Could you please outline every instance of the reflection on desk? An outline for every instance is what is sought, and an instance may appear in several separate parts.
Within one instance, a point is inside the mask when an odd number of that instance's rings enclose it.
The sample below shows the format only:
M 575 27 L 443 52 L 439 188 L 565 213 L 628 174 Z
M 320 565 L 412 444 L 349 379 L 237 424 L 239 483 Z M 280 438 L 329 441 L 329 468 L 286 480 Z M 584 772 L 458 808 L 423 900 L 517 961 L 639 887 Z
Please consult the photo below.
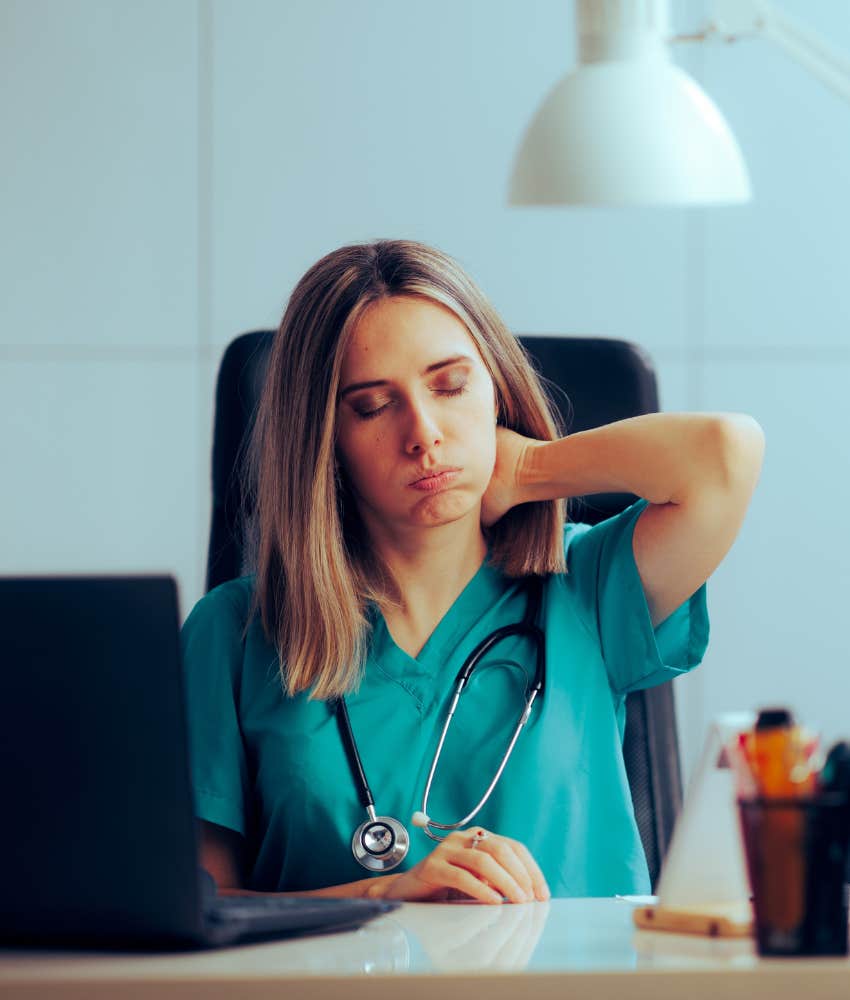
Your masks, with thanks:
M 634 929 L 631 902 L 619 899 L 558 899 L 545 903 L 493 906 L 471 904 L 407 904 L 353 932 L 198 953 L 169 954 L 0 952 L 0 997 L 99 998 L 129 992 L 135 998 L 166 1000 L 172 996 L 257 998 L 291 996 L 397 999 L 462 997 L 467 1000 L 485 988 L 490 1000 L 522 994 L 523 1000 L 539 997 L 606 997 L 634 994 L 661 1000 L 666 997 L 768 996 L 773 1000 L 805 994 L 806 1000 L 850 993 L 850 959 L 760 960 L 750 939 L 722 940 Z

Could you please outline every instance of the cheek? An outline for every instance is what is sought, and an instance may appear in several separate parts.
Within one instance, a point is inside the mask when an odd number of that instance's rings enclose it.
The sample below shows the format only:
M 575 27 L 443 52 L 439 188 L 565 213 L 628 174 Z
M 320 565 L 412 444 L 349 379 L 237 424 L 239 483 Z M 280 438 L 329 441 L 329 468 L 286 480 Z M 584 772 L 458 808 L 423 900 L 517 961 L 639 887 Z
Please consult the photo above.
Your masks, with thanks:
M 489 418 L 479 405 L 466 413 L 463 419 L 458 425 L 451 439 L 446 441 L 445 455 L 447 459 L 463 465 L 464 470 L 465 491 L 475 496 L 483 495 L 492 477 L 496 456 L 495 415 Z
M 495 467 L 496 457 L 496 446 L 495 423 L 491 431 L 487 432 L 481 434 L 478 441 L 478 458 L 477 465 L 480 470 L 485 487 L 489 482 Z
M 337 460 L 355 491 L 362 495 L 373 495 L 381 492 L 381 484 L 388 480 L 384 470 L 387 452 L 384 440 L 385 435 L 377 428 L 370 430 L 358 428 L 355 433 L 344 433 L 339 436 L 336 450 Z
M 475 399 L 475 404 L 464 416 L 461 442 L 465 448 L 471 465 L 489 480 L 495 464 L 496 452 L 496 420 L 491 395 L 486 398 Z

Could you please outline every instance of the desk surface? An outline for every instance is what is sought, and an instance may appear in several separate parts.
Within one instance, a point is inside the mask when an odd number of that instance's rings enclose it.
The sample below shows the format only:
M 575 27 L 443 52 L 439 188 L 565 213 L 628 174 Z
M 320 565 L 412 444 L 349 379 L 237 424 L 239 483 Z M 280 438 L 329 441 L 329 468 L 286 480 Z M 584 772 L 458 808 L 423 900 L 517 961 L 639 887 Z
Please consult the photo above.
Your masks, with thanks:
M 301 997 L 358 999 L 471 997 L 486 994 L 488 1000 L 543 998 L 619 997 L 676 998 L 760 997 L 814 1000 L 850 994 L 850 959 L 758 959 L 751 940 L 710 939 L 634 929 L 631 903 L 620 899 L 560 899 L 549 902 L 494 907 L 471 904 L 409 904 L 352 932 L 198 953 L 160 954 L 0 951 L 0 997 L 21 1000 L 38 997 L 96 1000 L 102 998 L 238 997 L 247 999 Z

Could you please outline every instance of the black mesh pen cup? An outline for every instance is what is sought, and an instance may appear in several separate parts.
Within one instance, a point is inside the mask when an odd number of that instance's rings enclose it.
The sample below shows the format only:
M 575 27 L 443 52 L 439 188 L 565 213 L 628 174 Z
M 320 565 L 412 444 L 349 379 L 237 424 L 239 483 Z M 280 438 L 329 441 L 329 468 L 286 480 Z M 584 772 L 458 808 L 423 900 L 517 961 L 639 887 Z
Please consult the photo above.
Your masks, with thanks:
M 848 951 L 848 912 L 845 877 L 850 839 L 850 800 L 842 793 L 826 793 L 815 797 L 738 799 L 739 814 L 754 907 L 757 949 L 762 955 L 846 955 Z

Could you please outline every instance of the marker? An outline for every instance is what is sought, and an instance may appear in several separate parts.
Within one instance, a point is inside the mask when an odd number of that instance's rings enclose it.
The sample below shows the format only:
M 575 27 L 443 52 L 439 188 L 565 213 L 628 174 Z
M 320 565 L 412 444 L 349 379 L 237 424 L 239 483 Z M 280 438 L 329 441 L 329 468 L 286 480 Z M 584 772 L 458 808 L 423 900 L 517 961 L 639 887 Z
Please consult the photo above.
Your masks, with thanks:
M 759 711 L 754 730 L 745 741 L 748 760 L 753 770 L 760 794 L 769 798 L 795 797 L 810 794 L 815 790 L 816 778 L 811 766 L 817 742 L 810 734 L 796 724 L 792 712 L 785 708 L 769 708 Z

